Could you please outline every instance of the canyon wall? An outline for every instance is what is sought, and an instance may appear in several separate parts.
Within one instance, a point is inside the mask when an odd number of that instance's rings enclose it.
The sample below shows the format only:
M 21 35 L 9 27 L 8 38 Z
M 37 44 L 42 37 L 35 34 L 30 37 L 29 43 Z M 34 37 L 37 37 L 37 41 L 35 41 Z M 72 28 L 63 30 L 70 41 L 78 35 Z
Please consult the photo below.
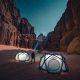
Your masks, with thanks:
M 17 32 L 17 28 L 20 20 L 20 15 L 19 11 L 16 7 L 15 5 L 15 1 L 13 0 L 0 0 L 0 44 L 12 45 L 16 45 Z
M 29 48 L 27 47 L 32 48 L 32 45 L 35 39 L 34 27 L 32 27 L 32 26 L 28 21 L 27 19 L 22 19 L 20 13 L 19 9 L 16 8 L 15 0 L 0 0 L 0 44 L 10 45 L 15 46 L 24 47 Z M 28 40 L 28 45 L 27 42 L 25 46 L 25 40 Z M 23 33 L 20 32 L 21 30 L 22 29 L 22 31 Z M 21 29 L 19 27 L 22 27 Z M 24 28 L 23 30 L 22 28 L 24 27 Z
M 48 49 L 56 51 L 57 50 L 58 51 L 62 51 L 70 53 L 80 53 L 80 0 L 68 0 L 67 7 L 65 11 L 62 15 L 62 16 L 55 27 L 53 32 L 50 32 L 47 37 L 48 41 L 49 40 L 46 45 L 48 45 Z M 46 49 L 47 49 L 47 47 L 43 47 Z
M 17 46 L 22 47 L 23 47 L 26 48 L 24 47 L 28 48 L 32 48 L 36 38 L 36 34 L 34 32 L 34 27 L 30 24 L 26 18 L 21 18 L 21 21 L 18 27 L 18 35 L 17 42 Z

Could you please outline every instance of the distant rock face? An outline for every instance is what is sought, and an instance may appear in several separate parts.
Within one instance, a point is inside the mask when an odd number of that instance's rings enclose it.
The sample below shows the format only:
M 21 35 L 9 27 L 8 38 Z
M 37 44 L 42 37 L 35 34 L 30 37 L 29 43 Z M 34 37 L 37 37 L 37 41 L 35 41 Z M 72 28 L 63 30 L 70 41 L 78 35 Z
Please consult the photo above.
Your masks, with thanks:
M 46 37 L 41 33 L 37 38 L 34 44 L 33 48 L 39 50 L 43 50 L 43 45 L 45 40 L 46 42 Z
M 35 38 L 34 27 L 32 27 L 30 23 L 29 23 L 27 19 L 23 18 L 25 19 L 21 19 L 19 10 L 17 9 L 15 4 L 15 0 L 0 0 L 0 44 L 12 45 L 16 46 L 19 45 L 21 47 L 27 47 L 31 48 L 34 40 Z
M 68 0 L 67 7 L 61 18 L 58 22 L 53 32 L 49 33 L 50 35 L 48 39 L 50 39 L 50 40 L 50 44 L 48 40 L 47 44 L 48 42 L 49 44 L 46 45 L 50 46 L 51 49 L 49 50 L 57 50 L 64 51 L 71 50 L 67 48 L 70 47 L 70 43 L 72 46 L 72 43 L 71 43 L 76 37 L 80 37 L 80 6 L 79 8 L 80 4 L 80 0 Z M 79 48 L 80 50 L 80 47 Z
M 46 41 L 43 41 L 43 49 L 45 49 L 49 51 L 55 50 L 56 51 L 60 50 L 59 49 L 59 40 L 60 36 L 55 36 L 59 34 L 57 33 L 56 35 L 56 33 L 52 31 L 53 32 L 48 33 L 47 38 L 46 36 Z
M 46 37 L 41 33 L 37 38 L 37 39 L 39 42 L 43 42 L 44 41 Z
M 18 33 L 19 31 L 18 37 L 17 41 L 18 40 L 17 42 L 19 43 L 17 45 L 20 47 L 32 48 L 34 42 L 36 38 L 36 34 L 34 32 L 34 27 L 32 27 L 32 26 L 28 21 L 26 18 L 22 18 L 20 23 L 18 27 Z

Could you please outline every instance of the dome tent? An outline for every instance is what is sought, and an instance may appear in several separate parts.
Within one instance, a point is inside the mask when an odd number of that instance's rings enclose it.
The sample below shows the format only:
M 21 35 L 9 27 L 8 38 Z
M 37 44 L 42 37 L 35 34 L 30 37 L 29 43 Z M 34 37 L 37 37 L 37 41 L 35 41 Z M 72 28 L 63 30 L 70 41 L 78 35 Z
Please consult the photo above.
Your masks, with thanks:
M 16 61 L 21 61 L 25 62 L 30 60 L 30 55 L 26 52 L 19 52 L 18 54 L 17 52 L 15 59 L 16 57 Z
M 49 73 L 56 73 L 67 72 L 69 70 L 67 65 L 65 61 L 65 59 L 62 55 L 56 54 L 45 54 L 47 55 L 43 55 L 40 60 L 39 67 L 40 70 L 44 70 L 48 72 Z

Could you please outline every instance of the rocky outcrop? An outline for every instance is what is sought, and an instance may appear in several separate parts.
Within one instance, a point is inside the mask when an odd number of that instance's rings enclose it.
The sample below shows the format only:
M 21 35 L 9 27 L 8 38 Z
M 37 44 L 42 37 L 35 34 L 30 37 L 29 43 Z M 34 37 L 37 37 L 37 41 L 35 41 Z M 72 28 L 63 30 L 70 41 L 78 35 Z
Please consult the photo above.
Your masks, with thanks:
M 23 18 L 25 19 L 21 19 L 20 13 L 18 9 L 17 9 L 15 4 L 15 0 L 0 0 L 0 44 L 12 45 L 17 46 L 19 45 L 19 47 L 26 47 L 31 48 L 34 40 L 35 38 L 34 27 L 32 27 L 30 23 L 29 23 L 27 19 Z
M 75 54 L 80 54 L 80 37 L 75 37 L 70 43 L 67 49 L 67 52 L 70 53 L 75 53 L 73 54 L 77 53 Z
M 48 34 L 45 41 L 43 41 L 43 49 L 45 49 L 49 51 L 55 50 L 53 51 L 59 51 L 59 47 L 60 43 L 59 45 L 60 41 L 59 40 L 60 36 L 55 36 L 57 35 L 59 34 L 57 34 L 53 31 L 49 33 Z
M 0 0 L 0 44 L 12 45 L 16 45 L 17 32 L 17 28 L 20 20 L 20 16 L 19 11 L 16 7 L 15 5 L 15 1 L 11 0 Z
M 20 47 L 28 48 L 32 48 L 33 46 L 33 44 L 36 38 L 36 34 L 34 32 L 34 27 L 30 24 L 26 18 L 22 18 L 20 23 L 18 27 L 18 32 L 17 45 Z
M 34 43 L 33 49 L 42 50 L 43 50 L 44 45 L 43 47 L 43 45 L 46 40 L 46 37 L 41 33 L 37 38 L 35 42 Z
M 80 4 L 80 1 L 78 0 L 74 1 L 76 0 L 69 0 L 67 6 L 67 8 L 64 14 L 65 16 L 65 26 L 66 30 L 63 35 L 60 41 L 60 49 L 63 51 L 67 51 L 67 49 L 69 45 L 74 38 L 78 36 L 80 36 L 80 22 L 79 24 L 80 19 L 79 16 L 80 12 L 79 8 Z
M 69 53 L 70 49 L 70 43 L 72 45 L 73 42 L 72 42 L 76 37 L 80 37 L 80 7 L 79 9 L 80 4 L 80 0 L 68 0 L 67 7 L 64 13 L 63 13 L 61 18 L 58 22 L 56 26 L 57 27 L 55 27 L 53 32 L 49 33 L 50 35 L 49 40 L 50 38 L 50 43 L 49 42 L 46 43 L 49 43 L 48 46 L 50 46 L 50 50 L 54 50 L 67 51 L 67 49 Z M 78 48 L 79 50 L 80 48 L 80 47 Z

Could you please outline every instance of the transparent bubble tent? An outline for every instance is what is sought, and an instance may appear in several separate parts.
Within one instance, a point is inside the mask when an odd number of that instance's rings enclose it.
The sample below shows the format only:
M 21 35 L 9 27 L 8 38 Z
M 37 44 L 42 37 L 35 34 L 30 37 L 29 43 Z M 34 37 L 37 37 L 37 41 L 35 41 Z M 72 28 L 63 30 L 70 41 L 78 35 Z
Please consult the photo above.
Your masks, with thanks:
M 24 52 L 19 52 L 18 54 L 17 52 L 15 59 L 16 57 L 16 61 L 29 61 L 30 59 L 30 57 L 28 53 Z
M 65 59 L 62 55 L 50 54 L 46 54 L 42 56 L 40 60 L 39 67 L 40 70 L 44 70 L 48 72 L 49 73 L 55 73 L 68 72 L 69 70 L 67 65 L 65 61 Z

